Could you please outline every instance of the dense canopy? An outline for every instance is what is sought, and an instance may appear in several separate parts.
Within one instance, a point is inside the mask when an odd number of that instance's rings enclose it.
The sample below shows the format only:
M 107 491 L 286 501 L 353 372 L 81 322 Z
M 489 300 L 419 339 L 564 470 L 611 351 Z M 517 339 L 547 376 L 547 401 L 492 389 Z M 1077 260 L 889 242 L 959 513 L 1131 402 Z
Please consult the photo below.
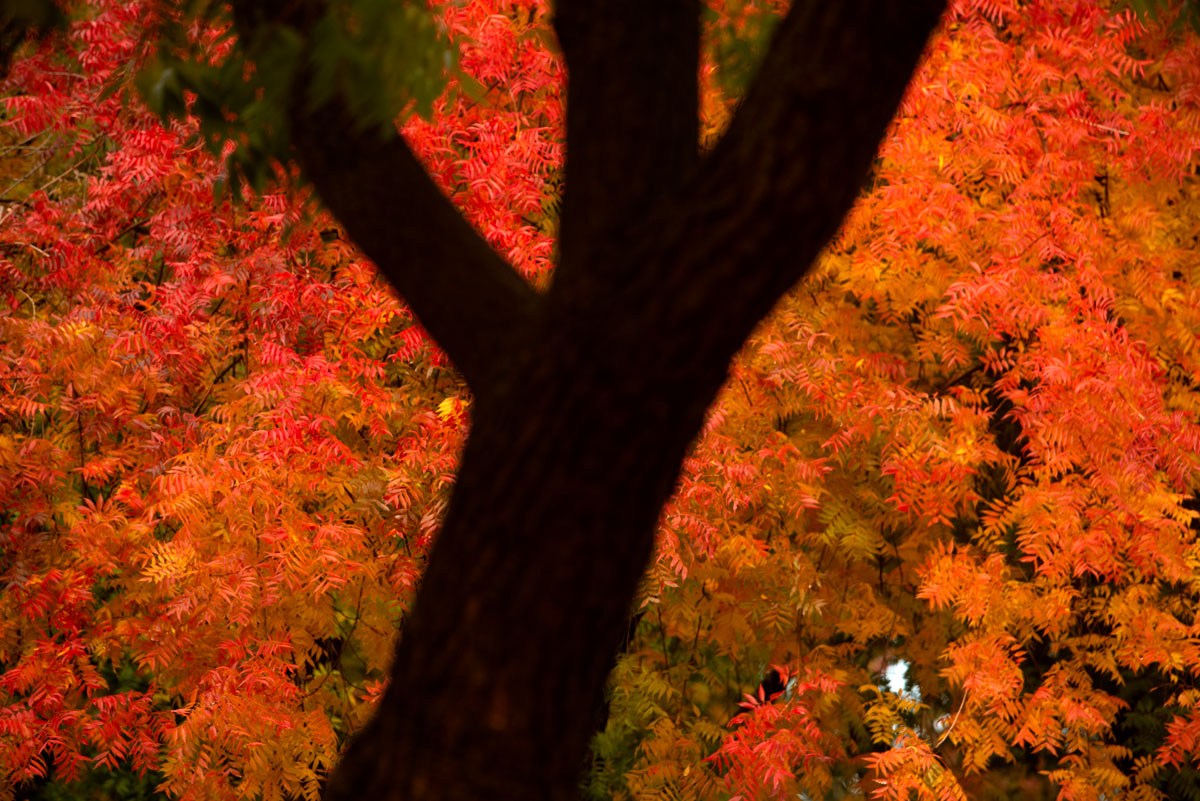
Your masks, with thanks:
M 806 281 L 785 296 L 735 359 L 659 524 L 656 555 L 642 582 L 598 724 L 583 794 L 598 798 L 1200 799 L 1200 549 L 1196 523 L 1200 460 L 1200 39 L 1167 9 L 1148 17 L 1108 0 L 956 0 L 945 15 L 849 217 Z M 314 799 L 345 742 L 371 717 L 447 503 L 477 397 L 346 234 L 284 167 L 236 200 L 224 191 L 231 165 L 206 149 L 197 116 L 161 121 L 140 99 L 134 77 L 155 58 L 162 3 L 94 0 L 73 9 L 70 26 L 16 57 L 3 84 L 0 191 L 0 798 Z M 432 177 L 488 243 L 540 291 L 550 284 L 557 255 L 565 134 L 563 63 L 543 0 L 433 0 L 434 16 L 457 50 L 447 89 L 402 132 Z M 700 152 L 711 149 L 725 129 L 784 2 L 715 0 L 706 7 L 700 77 Z M 199 24 L 190 34 L 216 60 L 232 43 Z

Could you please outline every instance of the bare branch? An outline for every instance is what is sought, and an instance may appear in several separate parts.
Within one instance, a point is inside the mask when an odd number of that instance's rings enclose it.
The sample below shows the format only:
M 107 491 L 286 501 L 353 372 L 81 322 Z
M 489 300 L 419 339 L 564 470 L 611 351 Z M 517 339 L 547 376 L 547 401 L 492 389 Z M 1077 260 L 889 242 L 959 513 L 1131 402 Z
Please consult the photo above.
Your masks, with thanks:
M 624 274 L 608 282 L 627 299 L 639 299 L 641 322 L 633 334 L 649 341 L 675 343 L 658 356 L 661 364 L 686 374 L 719 351 L 727 361 L 783 293 L 804 275 L 852 205 L 944 4 L 944 0 L 797 0 L 778 29 L 759 73 L 723 139 L 680 192 L 664 195 L 639 227 L 625 238 L 646 251 L 626 253 Z M 571 305 L 596 301 L 581 294 L 571 297 Z M 605 291 L 597 280 L 586 291 Z
M 658 194 L 675 191 L 696 163 L 698 148 L 698 69 L 701 7 L 697 0 L 562 0 L 557 4 L 555 25 L 568 67 L 567 128 L 569 144 L 560 242 L 563 256 L 555 281 L 571 280 L 577 261 L 588 260 L 589 245 L 612 233 L 615 226 L 640 217 Z
M 505 378 L 502 369 L 505 354 L 518 347 L 540 300 L 534 290 L 501 258 L 463 218 L 433 182 L 405 142 L 398 137 L 383 141 L 373 131 L 361 133 L 343 109 L 333 102 L 314 112 L 297 112 L 292 121 L 293 140 L 304 174 L 312 181 L 325 205 L 340 220 L 352 239 L 391 282 L 479 396 L 486 396 Z
M 363 130 L 339 97 L 313 110 L 300 77 L 291 109 L 290 135 L 300 166 L 327 208 L 339 220 L 352 239 L 396 289 L 481 399 L 495 393 L 500 384 L 512 379 L 504 368 L 507 356 L 521 347 L 541 300 L 536 292 L 492 249 L 443 194 L 400 136 L 384 139 L 373 130 Z M 326 0 L 233 0 L 234 16 L 240 33 L 249 40 L 260 26 L 285 24 L 309 31 L 324 9 Z

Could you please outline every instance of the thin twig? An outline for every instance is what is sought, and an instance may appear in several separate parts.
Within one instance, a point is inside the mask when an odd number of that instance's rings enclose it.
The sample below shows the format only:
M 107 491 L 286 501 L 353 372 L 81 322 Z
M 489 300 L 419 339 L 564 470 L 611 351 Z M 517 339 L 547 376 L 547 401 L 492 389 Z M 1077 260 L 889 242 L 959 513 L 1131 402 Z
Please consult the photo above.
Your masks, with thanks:
M 668 651 L 667 637 L 661 611 L 661 602 L 656 607 L 657 616 L 660 633 L 662 640 L 663 654 L 668 673 L 670 673 L 673 667 Z
M 940 737 L 935 745 L 935 748 L 941 746 L 955 726 L 964 707 L 969 693 L 969 689 L 964 687 L 964 694 L 959 706 L 951 722 L 944 733 Z
M 43 193 L 49 190 L 55 184 L 68 175 L 74 172 L 88 160 L 94 156 L 99 145 L 96 145 L 88 152 L 64 171 L 31 192 L 31 194 Z
M 7 197 L 8 194 L 22 184 L 39 170 L 46 166 L 53 157 L 54 153 L 50 153 L 40 162 L 19 178 L 0 194 L 0 202 L 14 202 Z

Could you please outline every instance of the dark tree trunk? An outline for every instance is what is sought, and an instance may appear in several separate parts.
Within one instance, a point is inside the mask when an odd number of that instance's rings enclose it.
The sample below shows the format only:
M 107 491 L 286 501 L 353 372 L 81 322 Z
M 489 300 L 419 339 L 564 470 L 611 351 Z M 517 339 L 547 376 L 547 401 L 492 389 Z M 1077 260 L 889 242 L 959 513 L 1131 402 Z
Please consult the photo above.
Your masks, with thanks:
M 390 279 L 469 381 L 478 398 L 473 425 L 445 523 L 396 654 L 391 683 L 374 721 L 354 740 L 326 788 L 326 800 L 573 798 L 595 723 L 594 715 L 634 592 L 652 549 L 655 524 L 677 478 L 683 456 L 738 347 L 784 291 L 802 276 L 849 209 L 944 0 L 798 0 L 779 28 L 756 80 L 721 143 L 703 159 L 697 152 L 696 83 L 700 5 L 693 0 L 558 0 L 556 25 L 570 74 L 566 180 L 559 265 L 550 292 L 538 296 L 461 220 L 400 140 L 381 142 L 356 133 L 337 104 L 312 112 L 298 104 L 293 133 L 301 166 L 354 240 Z
M 628 607 L 652 547 L 652 530 L 704 408 L 703 397 L 681 398 L 670 388 L 625 380 L 615 353 L 602 360 L 565 348 L 537 349 L 531 379 L 478 411 L 464 456 L 452 506 L 421 588 L 420 609 L 405 630 L 391 681 L 404 692 L 388 692 L 378 715 L 348 756 L 329 798 L 572 798 L 595 723 L 595 708 L 615 651 L 625 631 Z

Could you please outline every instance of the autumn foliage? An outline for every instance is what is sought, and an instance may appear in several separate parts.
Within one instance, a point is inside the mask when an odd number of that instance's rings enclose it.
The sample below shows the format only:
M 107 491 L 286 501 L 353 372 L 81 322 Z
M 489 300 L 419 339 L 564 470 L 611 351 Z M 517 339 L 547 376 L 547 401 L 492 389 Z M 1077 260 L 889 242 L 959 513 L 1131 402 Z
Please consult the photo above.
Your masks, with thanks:
M 594 798 L 1112 799 L 1200 799 L 1200 547 L 1195 500 L 1200 474 L 1200 39 L 1166 13 L 1142 18 L 1124 4 L 1087 0 L 957 0 L 947 14 L 855 209 L 813 275 L 777 308 L 736 360 L 661 524 L 659 545 L 611 683 L 607 725 L 597 737 L 584 792 Z M 96 0 L 78 9 L 70 29 L 16 60 L 4 84 L 0 209 L 0 797 L 52 798 L 66 788 L 189 799 L 315 798 L 342 745 L 368 719 L 448 496 L 473 401 L 445 358 L 328 217 L 285 174 L 239 204 L 220 191 L 226 167 L 195 138 L 198 123 L 162 123 L 139 102 L 132 79 L 151 54 L 163 3 Z M 403 130 L 437 182 L 494 247 L 539 288 L 551 279 L 563 150 L 563 76 L 544 1 L 432 3 L 459 47 L 459 72 L 429 118 L 408 117 Z M 718 138 L 780 3 L 726 1 L 706 10 L 702 143 Z

